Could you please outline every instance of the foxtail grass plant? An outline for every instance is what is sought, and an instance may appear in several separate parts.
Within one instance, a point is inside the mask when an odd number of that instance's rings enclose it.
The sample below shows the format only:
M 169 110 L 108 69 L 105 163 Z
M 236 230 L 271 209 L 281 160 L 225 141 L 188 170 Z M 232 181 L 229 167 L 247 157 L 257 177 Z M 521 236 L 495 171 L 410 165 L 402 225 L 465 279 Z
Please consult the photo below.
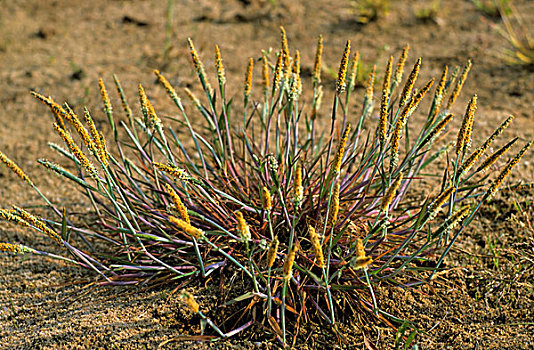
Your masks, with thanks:
M 319 36 L 312 81 L 301 81 L 299 51 L 292 52 L 282 29 L 282 47 L 276 54 L 264 52 L 260 61 L 261 75 L 253 76 L 255 60 L 250 59 L 244 68 L 244 94 L 233 101 L 228 98 L 223 53 L 215 46 L 216 75 L 211 82 L 191 38 L 188 42 L 193 64 L 205 96 L 176 90 L 159 70 L 154 74 L 176 106 L 179 116 L 162 122 L 141 83 L 138 88 L 141 111 L 134 113 L 117 77 L 113 77 L 122 108 L 112 107 L 104 79 L 98 82 L 113 137 L 110 142 L 96 127 L 92 115 L 86 108 L 82 119 L 70 107 L 34 91 L 33 95 L 52 110 L 55 129 L 67 147 L 51 146 L 73 164 L 75 172 L 44 159 L 38 160 L 45 168 L 81 188 L 98 219 L 91 229 L 75 228 L 66 215 L 38 191 L 57 217 L 40 218 L 22 208 L 1 209 L 0 218 L 47 235 L 66 250 L 64 256 L 50 254 L 16 243 L 0 243 L 0 250 L 17 254 L 32 253 L 62 259 L 94 271 L 105 285 L 161 283 L 198 286 L 208 283 L 222 289 L 225 281 L 234 281 L 233 298 L 223 293 L 206 313 L 193 294 L 181 292 L 185 304 L 209 326 L 202 329 L 218 338 L 227 338 L 258 326 L 265 338 L 277 339 L 281 345 L 294 345 L 299 339 L 298 329 L 309 320 L 323 324 L 329 332 L 339 334 L 338 323 L 358 319 L 398 327 L 403 322 L 383 308 L 375 291 L 378 284 L 409 288 L 430 282 L 465 227 L 472 221 L 481 205 L 496 193 L 532 143 L 527 143 L 494 178 L 487 168 L 496 167 L 505 152 L 515 146 L 516 138 L 491 155 L 484 154 L 512 120 L 508 117 L 484 143 L 476 146 L 472 133 L 476 119 L 476 95 L 471 99 L 464 116 L 455 121 L 452 112 L 472 63 L 450 75 L 446 66 L 436 85 L 432 79 L 423 84 L 418 79 L 422 58 L 417 59 L 404 85 L 403 73 L 408 57 L 408 45 L 397 59 L 387 60 L 384 78 L 372 70 L 361 110 L 355 109 L 347 96 L 354 92 L 353 75 L 359 56 L 351 54 L 350 40 L 339 54 L 341 61 L 335 87 L 323 87 L 321 77 L 323 42 Z M 0 152 L 0 161 L 31 187 L 37 187 L 15 162 Z M 411 189 L 427 178 L 436 182 L 435 190 L 426 194 Z M 321 105 L 323 91 L 329 88 L 333 95 L 331 110 Z M 419 128 L 410 127 L 410 117 L 414 114 L 426 115 L 426 120 Z M 213 313 L 231 307 L 234 312 L 214 322 Z M 92 246 L 97 239 L 105 242 L 110 250 L 100 252 Z M 190 96 L 194 109 L 185 109 L 181 96 Z M 199 129 L 190 122 L 200 116 L 205 122 Z M 242 100 L 241 116 L 230 107 Z M 420 108 L 422 99 L 428 100 L 429 111 Z M 382 86 L 374 97 L 374 80 Z M 126 116 L 116 123 L 116 115 L 122 113 Z

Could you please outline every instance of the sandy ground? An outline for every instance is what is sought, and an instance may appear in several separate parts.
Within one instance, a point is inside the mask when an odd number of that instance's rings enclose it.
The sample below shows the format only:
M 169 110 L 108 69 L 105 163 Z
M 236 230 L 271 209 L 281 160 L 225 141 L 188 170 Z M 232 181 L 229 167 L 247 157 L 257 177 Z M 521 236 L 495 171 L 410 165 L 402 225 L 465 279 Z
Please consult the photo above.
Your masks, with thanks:
M 1 1 L 0 28 L 0 149 L 17 162 L 52 201 L 65 207 L 73 214 L 88 210 L 78 203 L 79 197 L 73 188 L 41 169 L 35 161 L 40 157 L 60 160 L 47 146 L 48 141 L 59 142 L 51 127 L 51 114 L 28 94 L 32 89 L 52 96 L 59 101 L 66 101 L 78 110 L 85 106 L 92 110 L 99 126 L 104 127 L 105 117 L 99 103 L 97 79 L 102 76 L 111 87 L 113 73 L 118 75 L 131 101 L 136 101 L 137 83 L 143 82 L 158 110 L 171 115 L 174 111 L 163 90 L 157 86 L 151 70 L 161 69 L 178 89 L 197 86 L 186 44 L 186 37 L 192 37 L 211 74 L 214 43 L 220 45 L 233 93 L 240 94 L 247 57 L 259 57 L 262 49 L 279 46 L 279 25 L 285 25 L 292 49 L 299 48 L 303 59 L 304 83 L 309 85 L 317 35 L 323 34 L 325 39 L 325 70 L 336 68 L 346 39 L 351 39 L 367 66 L 377 63 L 380 71 L 391 54 L 396 57 L 406 42 L 411 45 L 409 65 L 419 56 L 423 57 L 422 79 L 438 76 L 444 65 L 462 65 L 471 57 L 474 65 L 454 112 L 460 114 L 472 94 L 478 93 L 479 101 L 474 139 L 480 142 L 510 113 L 517 117 L 504 137 L 519 136 L 521 143 L 534 138 L 534 74 L 532 68 L 506 65 L 498 56 L 507 46 L 507 41 L 489 27 L 499 20 L 485 17 L 468 1 L 458 0 L 444 1 L 436 22 L 419 21 L 413 13 L 426 1 L 392 1 L 390 15 L 366 25 L 358 24 L 350 1 L 276 1 L 274 7 L 269 1 L 254 1 L 246 7 L 242 1 L 176 1 L 172 22 L 171 49 L 165 58 L 166 1 Z M 532 194 L 498 195 L 461 239 L 450 259 L 451 270 L 420 290 L 380 290 L 385 310 L 413 321 L 420 330 L 417 340 L 421 349 L 534 349 L 534 289 L 533 285 L 534 251 Z M 163 348 L 211 347 L 218 348 L 236 347 L 251 348 L 257 345 L 245 340 L 248 335 L 223 343 L 194 343 L 177 339 L 182 334 L 198 333 L 198 320 L 183 318 L 166 288 L 154 290 L 94 286 L 95 276 L 72 266 L 37 257 L 14 257 L 2 254 L 0 258 L 0 348 L 154 348 L 171 339 Z M 8 207 L 13 204 L 32 208 L 43 204 L 37 195 L 4 167 L 0 167 L 0 207 Z M 48 240 L 2 222 L 0 226 L 0 241 L 17 242 L 52 251 L 56 249 Z M 384 327 L 367 334 L 368 340 L 380 349 L 389 348 L 395 335 Z M 514 179 L 534 180 L 534 155 L 532 151 L 517 168 Z M 347 338 L 354 348 L 363 348 L 364 329 L 347 327 Z M 527 24 L 534 24 L 534 2 L 515 1 Z M 337 342 L 319 337 L 301 344 L 300 348 L 335 347 Z M 112 93 L 112 102 L 119 108 L 119 98 Z M 211 306 L 200 298 L 201 308 Z M 257 347 L 266 348 L 270 346 L 268 341 Z

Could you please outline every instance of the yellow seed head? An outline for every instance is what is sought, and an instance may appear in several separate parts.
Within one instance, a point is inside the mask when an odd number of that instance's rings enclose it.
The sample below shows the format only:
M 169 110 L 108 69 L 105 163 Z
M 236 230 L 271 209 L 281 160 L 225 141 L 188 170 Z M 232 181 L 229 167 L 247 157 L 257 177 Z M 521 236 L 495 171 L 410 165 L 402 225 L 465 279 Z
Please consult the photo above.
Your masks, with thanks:
M 60 105 L 53 101 L 53 99 L 49 97 L 48 98 L 36 92 L 32 91 L 31 94 L 40 101 L 48 106 L 49 106 L 53 113 L 55 120 L 56 123 L 63 129 L 65 129 L 65 125 L 63 120 L 64 116 L 64 115 L 68 114 L 66 112 Z
M 184 291 L 180 296 L 180 297 L 184 303 L 189 309 L 192 313 L 198 313 L 199 311 L 199 305 L 196 301 L 194 297 L 191 293 Z
M 157 115 L 153 106 L 151 102 L 147 98 L 148 106 L 148 117 L 149 125 L 150 127 L 154 127 L 160 131 L 160 132 L 164 132 L 162 130 L 162 123 L 158 116 Z
M 6 243 L 0 242 L 0 251 L 18 254 L 26 252 L 25 251 L 25 249 L 20 244 L 16 244 Z
M 409 100 L 412 94 L 412 90 L 420 70 L 421 62 L 421 58 L 419 58 L 414 66 L 414 67 L 405 85 L 401 95 L 400 102 L 399 106 L 404 106 Z
M 200 240 L 204 238 L 205 237 L 204 232 L 204 231 L 193 226 L 189 223 L 181 219 L 177 218 L 173 216 L 169 216 L 169 221 L 177 226 L 180 230 L 184 231 L 187 235 L 195 239 Z
M 144 116 L 148 116 L 148 100 L 144 89 L 142 85 L 142 84 L 139 83 L 138 86 L 138 91 L 139 99 L 141 107 L 142 112 Z
M 448 114 L 436 125 L 423 141 L 421 145 L 427 144 L 428 142 L 432 143 L 434 139 L 438 136 L 445 127 L 453 118 L 453 114 Z
M 301 83 L 299 77 L 294 73 L 292 73 L 289 82 L 287 86 L 287 94 L 289 99 L 293 101 L 297 101 L 299 97 L 301 92 Z
M 314 86 L 317 86 L 321 81 L 321 66 L 322 62 L 323 42 L 323 38 L 321 34 L 318 38 L 316 51 L 314 63 L 313 76 L 313 82 Z
M 409 45 L 405 45 L 397 63 L 397 66 L 395 71 L 394 84 L 397 85 L 401 82 L 403 74 L 403 71 L 410 47 Z
M 23 209 L 16 206 L 12 206 L 17 216 L 18 216 L 24 221 L 28 223 L 49 237 L 55 240 L 58 244 L 62 245 L 62 238 L 54 231 L 44 224 L 43 220 L 37 217 Z
M 382 200 L 381 210 L 385 212 L 387 211 L 389 206 L 394 198 L 403 178 L 403 174 L 401 172 L 400 174 L 390 187 L 388 189 Z
M 299 206 L 303 199 L 303 195 L 302 176 L 302 167 L 300 163 L 297 165 L 293 181 L 294 191 L 294 202 L 295 202 L 297 206 Z
M 345 89 L 346 85 L 346 79 L 347 69 L 350 53 L 350 40 L 348 40 L 344 51 L 342 59 L 340 63 L 339 69 L 337 77 L 336 91 L 339 96 Z
M 332 199 L 330 208 L 329 213 L 327 225 L 332 227 L 336 224 L 338 216 L 340 205 L 340 201 L 339 197 L 340 187 L 339 182 L 336 182 L 334 186 L 334 191 L 332 195 Z
M 366 269 L 372 262 L 372 258 L 368 257 L 363 257 L 365 258 L 356 259 L 354 266 L 355 269 Z
M 477 170 L 477 172 L 479 171 L 484 172 L 488 169 L 505 153 L 513 146 L 518 139 L 517 136 L 516 138 L 510 141 L 509 143 L 502 147 L 497 151 L 490 156 L 481 164 Z
M 498 189 L 506 178 L 511 172 L 513 168 L 521 159 L 531 146 L 533 141 L 529 141 L 517 154 L 505 167 L 501 172 L 495 181 L 492 182 L 489 188 L 486 193 L 486 197 L 491 198 L 489 197 L 493 196 Z
M 291 67 L 290 63 L 291 57 L 290 57 L 288 44 L 286 32 L 283 26 L 280 27 L 281 35 L 281 42 L 283 58 L 283 62 L 284 68 L 283 66 L 284 75 L 283 73 L 284 81 L 284 88 L 287 88 L 289 81 L 289 80 L 291 73 Z
M 288 54 L 288 56 L 284 56 L 283 71 L 283 88 L 286 89 L 289 87 L 290 79 L 292 74 L 291 65 L 291 58 Z
M 36 92 L 37 91 L 31 91 L 30 94 L 43 103 L 50 107 L 53 101 L 52 99 Z
M 301 68 L 300 63 L 300 54 L 299 50 L 296 50 L 295 55 L 293 62 L 292 68 L 292 72 L 295 76 L 297 93 L 300 94 L 302 90 L 302 85 L 300 73 Z
M 296 49 L 295 54 L 292 64 L 292 73 L 295 73 L 296 75 L 300 75 L 301 68 L 300 63 L 300 51 Z
M 226 81 L 225 72 L 223 63 L 219 47 L 218 45 L 215 45 L 215 63 L 217 72 L 218 80 L 220 85 L 224 85 Z
M 96 145 L 100 145 L 100 137 L 93 119 L 87 109 L 85 109 L 84 112 L 86 124 L 88 125 L 89 132 L 93 141 Z
M 195 47 L 191 38 L 188 38 L 188 43 L 190 51 L 191 56 L 197 73 L 197 75 L 211 96 L 213 94 L 213 90 L 207 78 L 204 68 L 197 51 Z
M 474 115 L 476 108 L 477 95 L 475 94 L 470 101 L 467 108 L 461 127 L 458 134 L 456 146 L 456 153 L 458 156 L 460 152 L 465 152 L 468 147 L 470 146 L 471 140 L 472 127 L 474 119 Z
M 429 117 L 432 119 L 439 113 L 443 99 L 446 82 L 448 71 L 448 66 L 445 66 L 444 68 L 440 79 L 434 95 L 433 107 L 432 115 Z
M 357 269 L 363 269 L 367 268 L 370 263 L 373 262 L 371 258 L 366 256 L 366 254 L 362 239 L 358 238 L 356 242 L 356 258 L 354 262 L 354 268 Z
M 3 163 L 11 170 L 21 179 L 27 183 L 31 186 L 33 186 L 33 182 L 31 180 L 22 170 L 17 164 L 8 158 L 5 154 L 0 151 L 0 161 Z
M 187 223 L 190 224 L 190 220 L 189 215 L 186 208 L 181 199 L 174 189 L 169 184 L 165 184 L 166 191 L 169 195 L 170 196 L 175 208 L 179 214 L 182 219 L 183 220 Z
M 112 112 L 112 107 L 104 82 L 102 78 L 99 78 L 98 85 L 99 83 L 100 92 L 102 100 L 103 101 L 105 110 L 108 114 Z
M 392 67 L 393 57 L 391 56 L 388 61 L 385 73 L 384 78 L 382 89 L 381 107 L 380 112 L 380 116 L 378 130 L 379 141 L 382 147 L 384 147 L 386 139 L 387 131 L 388 109 L 389 102 L 390 96 L 389 94 L 391 82 Z
M 170 175 L 176 179 L 186 181 L 188 181 L 192 179 L 190 177 L 184 169 L 177 168 L 177 167 L 157 162 L 153 162 L 153 165 L 161 171 L 162 171 Z
M 348 123 L 344 132 L 340 140 L 339 141 L 337 150 L 333 166 L 333 170 L 336 175 L 340 173 L 343 158 L 345 151 L 346 144 L 349 134 L 351 130 L 351 125 L 352 124 Z
M 287 37 L 285 29 L 283 26 L 280 26 L 281 36 L 281 40 L 282 52 L 285 57 L 289 57 L 289 50 Z
M 293 266 L 295 261 L 297 249 L 297 247 L 295 243 L 287 255 L 283 267 L 283 276 L 286 280 L 291 278 L 292 274 Z
M 461 175 L 469 170 L 478 160 L 484 153 L 491 144 L 495 139 L 509 124 L 513 118 L 512 115 L 505 120 L 475 152 L 463 163 L 458 172 Z M 477 171 L 480 170 L 484 171 L 497 161 L 497 159 L 503 154 L 516 142 L 518 138 L 516 138 L 510 142 L 490 157 L 481 165 Z
M 467 64 L 465 65 L 463 70 L 450 97 L 447 104 L 447 109 L 450 109 L 456 100 L 460 93 L 464 83 L 467 78 L 469 72 L 471 68 L 472 64 L 471 60 L 468 60 Z
M 121 100 L 121 104 L 126 116 L 130 121 L 132 117 L 132 111 L 128 103 L 127 102 L 126 97 L 122 89 L 119 79 L 114 75 L 113 77 L 116 88 L 120 96 Z
M 456 189 L 452 186 L 443 191 L 430 205 L 429 204 L 428 210 L 430 213 L 429 220 L 433 219 L 440 211 L 442 207 L 445 203 L 450 197 L 454 191 Z
M 265 54 L 262 57 L 262 84 L 264 88 L 265 93 L 266 92 L 268 88 L 270 83 L 269 80 L 269 66 L 267 58 Z
M 193 93 L 190 89 L 186 88 L 184 90 L 197 109 L 201 110 L 201 104 L 199 100 Z
M 270 211 L 272 208 L 272 204 L 271 195 L 269 190 L 267 187 L 263 186 L 262 189 L 262 206 L 263 210 L 268 211 Z
M 93 155 L 98 155 L 98 150 L 96 145 L 91 138 L 88 132 L 81 122 L 76 114 L 67 106 L 67 110 L 65 115 L 65 119 L 75 128 L 83 142 Z
M 357 238 L 356 245 L 356 257 L 358 258 L 362 258 L 366 257 L 366 253 L 364 248 L 363 241 L 361 238 Z
M 278 249 L 279 243 L 278 237 L 274 237 L 269 246 L 269 248 L 267 254 L 267 259 L 266 264 L 267 262 L 267 267 L 272 267 L 275 261 Z
M 250 228 L 243 216 L 243 215 L 239 210 L 236 214 L 236 216 L 238 224 L 238 230 L 240 234 L 243 241 L 250 241 L 251 237 Z
M 101 131 L 100 133 L 100 146 L 102 150 L 102 155 L 103 159 L 102 160 L 104 166 L 107 167 L 109 164 L 109 154 L 107 146 L 106 139 L 103 133 Z
M 468 158 L 468 159 L 464 161 L 461 165 L 458 170 L 458 177 L 460 177 L 465 173 L 469 171 L 474 164 L 478 161 L 485 151 L 485 149 L 481 146 L 476 149 Z
M 356 83 L 358 69 L 359 57 L 359 51 L 356 51 L 351 61 L 350 67 L 349 70 L 349 81 L 348 86 L 350 91 L 354 90 Z
M 390 153 L 391 155 L 391 166 L 396 166 L 398 161 L 399 150 L 401 134 L 406 124 L 408 118 L 413 110 L 413 105 L 414 107 L 416 97 L 412 96 L 412 97 L 409 103 L 405 105 L 401 113 L 396 122 L 395 127 L 392 134 L 390 143 L 391 143 Z
M 54 122 L 54 127 L 57 133 L 60 135 L 71 152 L 85 169 L 95 178 L 98 176 L 96 169 L 94 166 L 76 144 L 70 135 L 68 131 L 62 129 Z
M 432 86 L 434 82 L 434 78 L 430 79 L 421 90 L 415 94 L 415 97 L 411 106 L 410 110 L 410 114 L 413 113 L 418 106 L 421 101 Z
M 25 220 L 17 215 L 15 210 L 4 209 L 0 209 L 0 219 L 12 222 L 17 224 L 22 227 L 28 227 L 31 225 Z
M 53 103 L 52 110 L 54 117 L 56 123 L 63 129 L 65 129 L 66 128 L 63 117 L 64 115 L 65 117 L 66 113 L 63 108 L 56 103 Z
M 469 212 L 470 208 L 469 206 L 466 206 L 456 211 L 451 217 L 447 219 L 444 225 L 446 229 L 451 230 L 455 228 L 458 224 L 462 222 L 462 220 L 466 218 Z
M 106 167 L 108 164 L 108 160 L 106 148 L 105 143 L 105 138 L 103 141 L 99 134 L 96 128 L 94 121 L 87 109 L 85 109 L 85 119 L 89 129 L 89 132 L 91 136 L 93 144 L 93 152 L 104 164 Z
M 174 88 L 170 83 L 158 70 L 154 70 L 154 74 L 157 76 L 158 80 L 163 86 L 166 90 L 168 94 L 174 101 L 178 101 L 178 102 L 181 106 L 181 101 L 176 92 Z
M 253 58 L 249 58 L 249 61 L 245 77 L 244 90 L 244 94 L 247 98 L 250 94 L 252 86 L 253 65 Z
M 319 236 L 313 226 L 309 225 L 308 230 L 312 247 L 316 260 L 317 264 L 319 267 L 323 267 L 325 263 L 321 244 Z
M 514 116 L 510 115 L 505 121 L 501 123 L 501 124 L 484 143 L 484 145 L 483 146 L 486 150 L 489 146 L 496 138 L 498 136 L 506 129 L 514 118 Z
M 138 88 L 139 96 L 141 107 L 143 113 L 147 118 L 146 122 L 148 127 L 155 127 L 161 130 L 162 126 L 161 120 L 158 117 L 152 104 L 146 95 L 145 91 L 141 84 L 138 84 Z

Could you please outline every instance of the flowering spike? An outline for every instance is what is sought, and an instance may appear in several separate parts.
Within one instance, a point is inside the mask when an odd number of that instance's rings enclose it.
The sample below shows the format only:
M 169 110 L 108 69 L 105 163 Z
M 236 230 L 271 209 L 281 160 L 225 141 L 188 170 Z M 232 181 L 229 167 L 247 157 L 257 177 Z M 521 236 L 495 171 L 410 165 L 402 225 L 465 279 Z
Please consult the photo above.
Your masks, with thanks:
M 460 152 L 465 152 L 470 145 L 471 141 L 472 125 L 473 125 L 474 115 L 476 108 L 477 95 L 475 94 L 470 101 L 467 108 L 461 127 L 458 134 L 456 146 L 456 153 L 458 156 Z
M 245 98 L 248 98 L 250 94 L 252 86 L 253 63 L 253 59 L 249 57 L 249 61 L 245 77 L 244 90 L 244 94 Z
M 317 42 L 316 54 L 315 55 L 313 74 L 313 82 L 314 86 L 317 86 L 321 81 L 321 66 L 322 62 L 323 44 L 323 39 L 322 35 L 319 35 Z
M 10 159 L 3 153 L 0 150 L 0 161 L 3 163 L 24 181 L 30 185 L 31 186 L 33 186 L 33 182 L 31 180 L 17 164 Z
M 531 146 L 533 141 L 529 141 L 516 155 L 514 158 L 512 158 L 498 176 L 496 180 L 494 180 L 488 189 L 486 193 L 485 197 L 490 198 L 494 195 L 508 175 L 510 174 L 513 168 L 521 159 Z
M 267 267 L 272 267 L 275 261 L 278 249 L 279 243 L 279 239 L 275 236 L 273 240 L 271 242 L 268 249 L 266 263 Z
M 343 55 L 341 60 L 337 77 L 336 89 L 337 95 L 339 95 L 345 90 L 346 84 L 346 79 L 347 69 L 350 53 L 350 48 L 351 44 L 350 40 L 347 40 L 347 41 Z
M 290 279 L 292 275 L 293 266 L 295 261 L 297 249 L 297 247 L 295 243 L 287 255 L 283 267 L 283 277 L 286 279 Z
M 447 104 L 447 109 L 450 109 L 456 100 L 461 91 L 461 90 L 469 72 L 471 68 L 472 64 L 471 60 L 468 60 L 467 64 L 465 65 L 463 70 L 450 97 Z
M 324 257 L 320 241 L 319 236 L 313 226 L 309 225 L 308 228 L 310 239 L 317 264 L 319 267 L 323 267 L 325 263 L 324 261 Z
M 197 240 L 202 240 L 205 236 L 204 231 L 191 225 L 191 224 L 181 219 L 179 219 L 173 216 L 169 216 L 169 221 L 174 224 L 180 229 L 186 233 L 189 236 Z
M 340 173 L 343 158 L 345 151 L 346 144 L 348 137 L 349 134 L 351 130 L 351 125 L 352 124 L 348 123 L 342 136 L 339 142 L 334 162 L 333 166 L 333 170 L 336 175 Z

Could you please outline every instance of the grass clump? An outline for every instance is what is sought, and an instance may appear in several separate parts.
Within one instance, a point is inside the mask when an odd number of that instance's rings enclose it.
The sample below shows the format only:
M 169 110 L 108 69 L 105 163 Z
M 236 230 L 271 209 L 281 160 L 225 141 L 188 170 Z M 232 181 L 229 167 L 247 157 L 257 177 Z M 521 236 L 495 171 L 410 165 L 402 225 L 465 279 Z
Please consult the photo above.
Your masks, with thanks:
M 531 31 L 531 27 L 525 24 L 515 7 L 510 4 L 506 7 L 500 6 L 499 9 L 502 20 L 502 26 L 496 26 L 498 32 L 510 43 L 511 49 L 506 49 L 503 55 L 505 61 L 511 64 L 524 65 L 530 66 L 534 65 L 534 39 Z
M 380 307 L 375 291 L 377 284 L 408 288 L 430 282 L 464 228 L 471 222 L 480 206 L 497 191 L 531 144 L 524 146 L 489 185 L 486 171 L 515 143 L 488 156 L 482 166 L 472 170 L 496 138 L 513 119 L 508 117 L 484 143 L 471 151 L 471 136 L 475 117 L 476 95 L 469 104 L 454 142 L 443 142 L 454 116 L 449 112 L 459 95 L 472 64 L 450 75 L 446 66 L 432 94 L 434 78 L 419 86 L 418 76 L 422 60 L 418 59 L 406 81 L 402 83 L 409 47 L 405 48 L 396 63 L 389 58 L 381 84 L 380 101 L 375 109 L 375 68 L 370 72 L 361 111 L 350 110 L 358 57 L 352 55 L 349 40 L 341 56 L 331 109 L 322 108 L 323 88 L 321 83 L 322 37 L 318 42 L 310 93 L 302 95 L 306 84 L 300 78 L 300 52 L 291 54 L 284 29 L 281 48 L 274 58 L 265 54 L 261 60 L 261 88 L 255 92 L 253 58 L 248 63 L 244 77 L 241 116 L 233 115 L 237 102 L 227 98 L 225 73 L 221 51 L 215 47 L 216 85 L 212 85 L 191 39 L 188 47 L 205 96 L 203 101 L 187 90 L 195 111 L 186 111 L 179 94 L 159 70 L 154 73 L 180 113 L 164 125 L 142 86 L 138 85 L 140 113 L 134 114 L 117 77 L 114 82 L 127 120 L 117 124 L 104 80 L 98 83 L 113 136 L 111 143 L 96 128 L 91 113 L 85 108 L 84 121 L 67 105 L 60 106 L 53 99 L 34 92 L 34 96 L 52 109 L 55 129 L 69 149 L 51 146 L 77 167 L 75 174 L 43 158 L 39 163 L 82 188 L 99 219 L 93 229 L 76 228 L 64 213 L 39 192 L 59 218 L 42 219 L 18 207 L 0 210 L 1 218 L 36 230 L 52 238 L 67 250 L 68 256 L 53 255 L 21 245 L 2 243 L 0 249 L 10 252 L 49 255 L 95 271 L 104 284 L 119 285 L 157 283 L 175 284 L 177 290 L 210 282 L 217 289 L 233 280 L 234 296 L 222 293 L 207 313 L 189 291 L 178 294 L 190 311 L 200 317 L 203 331 L 215 338 L 228 338 L 255 326 L 262 329 L 263 339 L 275 339 L 283 346 L 305 340 L 299 338 L 298 329 L 311 319 L 339 336 L 338 322 L 352 322 L 357 314 L 362 323 L 382 322 L 394 328 L 406 324 Z M 427 178 L 440 182 L 435 191 L 415 200 L 411 189 Z M 33 183 L 14 162 L 2 154 L 1 161 L 35 189 Z M 426 121 L 417 132 L 408 125 L 413 113 L 426 114 Z M 97 251 L 92 244 L 99 239 L 109 244 L 109 251 Z M 430 110 L 425 113 L 418 107 L 426 96 L 430 96 Z M 196 115 L 205 120 L 202 129 L 190 123 Z M 226 308 L 234 312 L 216 320 L 215 316 Z M 324 118 L 328 119 L 329 129 L 318 128 Z M 448 154 L 446 165 L 434 166 L 440 160 Z M 309 95 L 311 100 L 309 108 L 302 101 Z M 181 136 L 171 124 L 177 125 L 185 134 Z
M 414 9 L 414 14 L 417 19 L 423 22 L 432 22 L 438 24 L 438 16 L 442 10 L 441 11 L 442 5 L 441 0 L 435 0 L 429 2 L 422 7 Z
M 351 0 L 352 4 L 356 9 L 357 13 L 357 17 L 356 19 L 358 23 L 364 24 L 375 21 L 386 16 L 389 12 L 390 8 L 390 0 Z
M 511 3 L 511 0 L 471 0 L 472 4 L 474 5 L 476 9 L 486 16 L 493 18 L 501 18 L 503 9 L 508 9 Z

